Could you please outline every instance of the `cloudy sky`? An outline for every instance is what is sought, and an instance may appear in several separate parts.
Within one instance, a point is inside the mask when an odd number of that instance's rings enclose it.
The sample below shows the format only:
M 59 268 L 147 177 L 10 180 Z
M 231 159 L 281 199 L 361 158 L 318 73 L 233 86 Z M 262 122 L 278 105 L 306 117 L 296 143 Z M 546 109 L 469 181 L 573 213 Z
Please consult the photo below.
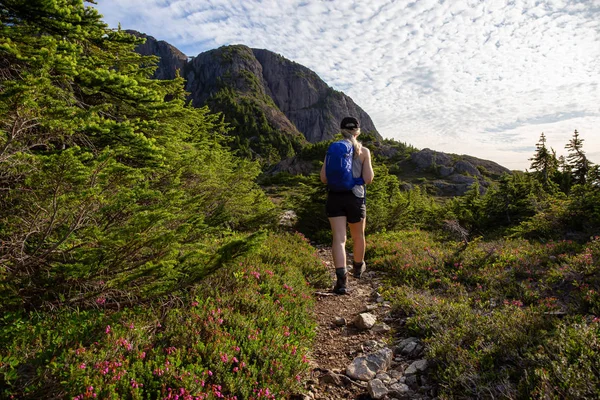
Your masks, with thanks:
M 576 128 L 584 140 L 584 150 L 593 162 L 600 163 L 600 0 L 201 0 L 98 0 L 97 6 L 110 26 L 137 30 L 169 42 L 189 56 L 224 45 L 239 44 L 271 50 L 313 70 L 332 87 L 346 93 L 369 114 L 381 135 L 424 148 L 491 159 L 511 169 L 527 169 L 541 133 L 545 133 L 549 144 L 560 156 Z

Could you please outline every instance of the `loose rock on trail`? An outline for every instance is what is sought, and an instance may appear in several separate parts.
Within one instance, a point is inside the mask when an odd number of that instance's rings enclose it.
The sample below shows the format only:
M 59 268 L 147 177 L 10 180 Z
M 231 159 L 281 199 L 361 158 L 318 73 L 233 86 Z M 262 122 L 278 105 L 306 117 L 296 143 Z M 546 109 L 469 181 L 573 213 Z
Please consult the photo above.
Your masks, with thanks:
M 329 291 L 315 291 L 316 304 L 314 312 L 318 324 L 313 350 L 309 357 L 312 364 L 310 377 L 305 381 L 306 394 L 298 397 L 305 400 L 312 399 L 428 399 L 434 398 L 435 390 L 428 377 L 428 364 L 424 357 L 424 347 L 417 338 L 402 337 L 402 327 L 404 319 L 393 317 L 390 304 L 382 298 L 378 291 L 381 284 L 381 273 L 370 270 L 367 263 L 367 270 L 361 279 L 355 279 L 349 270 L 348 287 L 351 291 L 346 295 L 336 295 Z M 335 277 L 335 271 L 330 247 L 318 248 L 318 253 L 330 272 L 333 286 Z

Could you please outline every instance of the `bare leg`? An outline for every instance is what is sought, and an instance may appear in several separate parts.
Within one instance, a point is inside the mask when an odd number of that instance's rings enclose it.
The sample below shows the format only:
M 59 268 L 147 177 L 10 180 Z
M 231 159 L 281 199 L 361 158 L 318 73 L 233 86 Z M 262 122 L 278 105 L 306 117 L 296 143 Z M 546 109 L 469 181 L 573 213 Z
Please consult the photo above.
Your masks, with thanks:
M 334 265 L 336 269 L 346 267 L 346 254 L 345 250 L 346 236 L 346 224 L 347 220 L 345 216 L 335 217 L 329 218 L 330 223 L 332 231 L 333 240 L 332 241 L 332 253 L 333 257 Z
M 366 246 L 366 242 L 364 232 L 366 224 L 366 218 L 363 218 L 360 222 L 354 223 L 349 223 L 350 231 L 351 236 L 353 241 L 353 258 L 355 263 L 360 263 L 364 261 L 365 250 Z

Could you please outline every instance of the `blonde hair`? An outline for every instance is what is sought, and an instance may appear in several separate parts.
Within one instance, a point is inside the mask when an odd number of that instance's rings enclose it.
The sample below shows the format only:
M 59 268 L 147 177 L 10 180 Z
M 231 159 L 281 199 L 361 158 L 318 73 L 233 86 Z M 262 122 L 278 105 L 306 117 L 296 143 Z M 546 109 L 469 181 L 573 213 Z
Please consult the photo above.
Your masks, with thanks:
M 354 150 L 354 158 L 358 157 L 361 153 L 362 149 L 362 144 L 355 138 L 359 135 L 357 134 L 355 135 L 356 132 L 360 133 L 360 128 L 356 128 L 358 129 L 341 129 L 341 133 L 343 137 L 351 142 L 353 146 Z

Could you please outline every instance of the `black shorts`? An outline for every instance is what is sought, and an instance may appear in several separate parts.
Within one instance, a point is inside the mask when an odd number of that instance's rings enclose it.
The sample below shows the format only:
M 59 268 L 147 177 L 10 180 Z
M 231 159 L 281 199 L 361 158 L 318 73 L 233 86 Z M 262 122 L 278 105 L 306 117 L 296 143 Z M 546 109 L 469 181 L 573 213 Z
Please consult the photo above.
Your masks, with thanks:
M 355 223 L 359 222 L 366 217 L 366 205 L 365 198 L 358 198 L 351 192 L 329 192 L 326 204 L 326 213 L 328 218 L 335 217 L 346 216 L 349 223 Z

